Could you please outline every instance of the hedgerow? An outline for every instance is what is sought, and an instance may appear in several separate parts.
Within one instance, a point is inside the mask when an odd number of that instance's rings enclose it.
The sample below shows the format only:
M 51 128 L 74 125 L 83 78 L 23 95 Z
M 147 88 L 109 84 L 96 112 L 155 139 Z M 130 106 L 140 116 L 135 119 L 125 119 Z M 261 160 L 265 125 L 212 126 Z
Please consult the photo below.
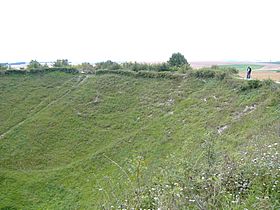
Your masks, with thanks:
M 48 68 L 42 68 L 26 70 L 20 70 L 12 69 L 0 72 L 3 74 L 32 74 L 41 73 L 56 72 L 54 71 L 61 72 L 70 73 L 74 74 L 78 74 L 79 72 L 80 71 L 75 68 L 71 67 L 52 67 Z

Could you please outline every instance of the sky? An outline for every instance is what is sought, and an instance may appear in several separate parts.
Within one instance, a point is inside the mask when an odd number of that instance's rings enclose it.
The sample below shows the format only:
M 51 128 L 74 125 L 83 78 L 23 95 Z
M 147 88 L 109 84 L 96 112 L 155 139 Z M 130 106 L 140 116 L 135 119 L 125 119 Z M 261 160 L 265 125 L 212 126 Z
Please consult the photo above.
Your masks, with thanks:
M 167 61 L 173 52 L 181 52 L 190 61 L 259 61 L 280 60 L 280 40 L 279 17 L 280 0 L 274 0 L 132 0 L 0 0 L 0 62 L 29 61 L 33 59 L 40 61 L 52 61 L 58 59 L 67 59 L 73 62 L 98 62 L 110 59 L 119 62 L 127 61 L 150 62 L 156 62 Z

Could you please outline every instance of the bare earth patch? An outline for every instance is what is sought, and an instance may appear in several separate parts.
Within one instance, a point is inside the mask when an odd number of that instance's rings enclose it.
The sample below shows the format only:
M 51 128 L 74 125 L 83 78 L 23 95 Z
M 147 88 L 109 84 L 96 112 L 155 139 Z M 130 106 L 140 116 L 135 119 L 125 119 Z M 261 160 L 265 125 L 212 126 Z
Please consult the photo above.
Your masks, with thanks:
M 260 79 L 258 80 L 270 79 L 276 81 L 280 81 L 280 72 L 264 71 L 253 71 L 252 74 L 252 79 Z M 240 72 L 239 75 L 240 77 L 244 78 L 246 77 L 246 73 L 242 72 Z

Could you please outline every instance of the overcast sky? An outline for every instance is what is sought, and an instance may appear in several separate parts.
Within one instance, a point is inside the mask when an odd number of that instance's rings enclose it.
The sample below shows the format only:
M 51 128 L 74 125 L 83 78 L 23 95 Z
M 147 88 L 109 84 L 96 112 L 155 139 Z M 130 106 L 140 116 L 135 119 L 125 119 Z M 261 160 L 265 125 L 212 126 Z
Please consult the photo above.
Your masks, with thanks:
M 280 0 L 0 0 L 0 62 L 28 61 L 34 59 L 41 61 L 47 61 L 59 58 L 67 58 L 71 61 L 76 62 L 88 61 L 93 62 L 110 59 L 116 61 L 144 61 L 151 62 L 166 61 L 173 52 L 180 52 L 184 54 L 188 61 L 198 61 L 247 60 L 280 60 L 280 31 L 279 27 L 280 11 Z

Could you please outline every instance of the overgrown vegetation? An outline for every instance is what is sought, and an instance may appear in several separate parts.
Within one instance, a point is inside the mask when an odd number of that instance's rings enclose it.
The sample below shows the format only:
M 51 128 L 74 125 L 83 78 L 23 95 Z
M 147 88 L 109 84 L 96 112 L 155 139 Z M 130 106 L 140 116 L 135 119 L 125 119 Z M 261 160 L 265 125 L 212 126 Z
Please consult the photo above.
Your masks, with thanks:
M 3 64 L 0 64 L 0 71 L 7 70 L 8 68 L 8 66 Z
M 75 66 L 73 67 L 78 68 L 76 69 L 80 71 L 78 72 L 85 73 L 93 73 L 94 71 L 95 70 L 93 65 L 87 62 L 85 62 L 83 63 Z
M 0 76 L 1 99 L 0 104 L 0 190 L 0 209 L 174 209 L 278 209 L 280 205 L 279 150 L 280 94 L 279 85 L 271 81 L 245 81 L 232 79 L 230 71 L 219 67 L 209 69 L 189 70 L 184 74 L 170 72 L 142 71 L 115 69 L 94 70 L 95 74 L 79 74 L 76 69 L 70 74 L 65 73 L 72 68 L 53 68 L 43 70 L 33 69 L 23 75 L 11 73 Z
M 43 64 L 42 66 L 38 61 L 34 60 L 31 60 L 27 66 L 27 67 L 28 70 L 33 69 L 38 69 L 43 68 Z
M 109 60 L 105 62 L 101 62 L 96 64 L 95 67 L 96 70 L 121 70 L 119 69 L 126 70 L 130 70 L 138 72 L 139 71 L 157 71 L 155 72 L 170 71 L 174 72 L 176 71 L 181 73 L 185 73 L 189 70 L 191 69 L 191 68 L 184 56 L 180 53 L 173 53 L 168 62 L 156 63 L 146 63 L 130 62 L 126 62 L 119 64 L 110 60 Z
M 54 62 L 53 67 L 63 68 L 68 67 L 70 67 L 70 63 L 69 63 L 68 59 L 58 59 Z

